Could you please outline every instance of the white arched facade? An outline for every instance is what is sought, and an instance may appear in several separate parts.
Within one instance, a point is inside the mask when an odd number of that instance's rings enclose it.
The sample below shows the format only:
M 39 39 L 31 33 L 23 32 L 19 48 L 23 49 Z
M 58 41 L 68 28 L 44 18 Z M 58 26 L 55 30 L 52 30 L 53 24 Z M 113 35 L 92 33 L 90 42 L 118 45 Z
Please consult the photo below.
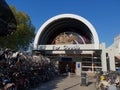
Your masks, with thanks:
M 41 33 L 44 32 L 46 27 L 51 23 L 57 20 L 64 18 L 68 18 L 75 19 L 81 22 L 87 26 L 87 29 L 88 27 L 91 32 L 93 36 L 94 44 L 94 49 L 99 49 L 99 40 L 98 35 L 95 29 L 89 21 L 88 21 L 84 18 L 80 16 L 73 14 L 62 14 L 55 16 L 46 21 L 40 28 L 37 33 L 34 41 L 34 47 L 32 48 L 37 49 L 39 42 L 38 44 L 41 35 L 45 33 Z M 45 37 L 48 38 L 50 37 Z

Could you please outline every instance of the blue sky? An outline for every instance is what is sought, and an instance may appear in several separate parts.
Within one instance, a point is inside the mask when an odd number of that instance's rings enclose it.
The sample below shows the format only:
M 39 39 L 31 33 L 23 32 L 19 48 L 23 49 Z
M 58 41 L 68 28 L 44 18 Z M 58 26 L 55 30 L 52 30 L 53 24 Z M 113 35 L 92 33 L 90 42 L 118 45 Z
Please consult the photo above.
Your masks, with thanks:
M 107 47 L 111 45 L 114 41 L 114 37 L 120 34 L 120 0 L 7 0 L 5 1 L 9 4 L 7 5 L 11 5 L 15 6 L 18 11 L 22 11 L 28 14 L 31 18 L 32 23 L 35 27 L 37 32 L 40 27 L 44 22 L 50 18 L 59 14 L 70 13 L 79 15 L 83 17 L 89 21 L 94 27 L 96 30 L 97 31 L 100 42 L 100 43 L 105 42 Z

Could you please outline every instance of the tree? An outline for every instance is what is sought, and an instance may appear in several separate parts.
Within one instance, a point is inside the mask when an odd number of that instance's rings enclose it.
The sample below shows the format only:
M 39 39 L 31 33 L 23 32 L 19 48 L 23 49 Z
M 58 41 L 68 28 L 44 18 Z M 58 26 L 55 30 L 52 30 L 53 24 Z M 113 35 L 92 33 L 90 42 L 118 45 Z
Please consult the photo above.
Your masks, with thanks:
M 25 12 L 17 11 L 15 7 L 14 6 L 10 6 L 11 9 L 16 19 L 17 23 L 17 28 L 16 32 L 15 32 L 11 35 L 3 37 L 0 37 L 0 47 L 5 48 L 7 48 L 5 47 L 13 49 L 18 50 L 27 50 L 30 44 L 33 40 L 35 35 L 35 28 L 32 24 L 30 18 Z

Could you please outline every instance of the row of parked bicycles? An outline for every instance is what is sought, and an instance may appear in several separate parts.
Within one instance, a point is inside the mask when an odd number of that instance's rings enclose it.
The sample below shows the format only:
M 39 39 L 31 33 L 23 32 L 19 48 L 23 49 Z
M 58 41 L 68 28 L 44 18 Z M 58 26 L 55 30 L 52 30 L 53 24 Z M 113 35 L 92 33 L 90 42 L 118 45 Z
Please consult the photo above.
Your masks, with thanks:
M 55 66 L 55 62 L 54 60 L 50 60 L 50 59 L 41 55 L 32 55 L 24 54 L 20 52 L 17 52 L 9 50 L 0 50 L 0 90 L 30 90 L 28 89 L 37 85 L 48 81 L 55 78 L 58 74 L 57 69 Z
M 120 73 L 115 71 L 111 71 L 109 72 L 101 72 L 96 74 L 96 80 L 95 84 L 96 90 L 120 90 Z

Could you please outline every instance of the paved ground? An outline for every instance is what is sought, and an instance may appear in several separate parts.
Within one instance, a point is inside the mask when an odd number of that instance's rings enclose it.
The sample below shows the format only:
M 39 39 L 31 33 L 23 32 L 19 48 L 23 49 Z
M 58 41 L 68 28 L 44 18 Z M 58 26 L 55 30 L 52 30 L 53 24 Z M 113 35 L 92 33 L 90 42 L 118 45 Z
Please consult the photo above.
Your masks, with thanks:
M 89 80 L 89 85 L 87 86 L 80 86 L 80 77 L 73 75 L 70 77 L 61 76 L 59 77 L 54 79 L 54 80 L 44 83 L 40 85 L 36 88 L 30 90 L 96 90 L 95 87 L 94 83 L 95 79 L 93 77 L 89 77 L 88 82 Z

